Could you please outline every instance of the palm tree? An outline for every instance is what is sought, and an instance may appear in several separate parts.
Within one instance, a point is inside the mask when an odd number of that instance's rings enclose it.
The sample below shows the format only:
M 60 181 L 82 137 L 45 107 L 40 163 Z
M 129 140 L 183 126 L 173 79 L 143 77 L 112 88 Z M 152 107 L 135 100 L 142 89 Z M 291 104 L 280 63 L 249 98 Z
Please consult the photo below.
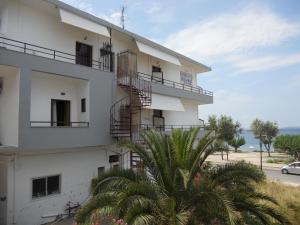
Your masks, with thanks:
M 254 184 L 264 179 L 264 174 L 255 166 L 242 162 L 220 166 L 210 166 L 205 162 L 208 156 L 214 152 L 212 145 L 214 138 L 209 134 L 197 142 L 196 139 L 199 129 L 193 129 L 189 131 L 174 130 L 169 136 L 153 131 L 146 132 L 142 136 L 148 148 L 131 142 L 124 143 L 123 146 L 137 153 L 143 161 L 144 170 L 111 170 L 102 175 L 93 187 L 93 197 L 88 204 L 79 211 L 75 218 L 78 223 L 83 223 L 91 218 L 99 216 L 112 216 L 123 219 L 130 225 L 213 225 L 230 225 L 237 224 L 241 225 L 260 224 L 289 224 L 288 220 L 277 211 L 275 207 L 276 203 L 273 199 L 255 191 Z

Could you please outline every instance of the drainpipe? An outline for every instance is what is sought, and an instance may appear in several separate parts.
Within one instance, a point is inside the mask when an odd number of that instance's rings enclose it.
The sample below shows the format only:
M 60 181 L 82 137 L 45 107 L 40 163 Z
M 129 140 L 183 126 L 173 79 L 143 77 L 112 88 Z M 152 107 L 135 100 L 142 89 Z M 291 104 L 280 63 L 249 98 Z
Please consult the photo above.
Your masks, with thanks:
M 13 204 L 12 202 L 13 206 L 12 204 L 13 217 L 12 215 L 13 219 L 13 224 L 16 224 L 15 206 L 16 205 L 15 202 L 16 197 L 15 196 L 15 190 L 16 184 L 15 186 L 16 181 L 15 177 L 17 176 L 15 176 L 16 170 L 16 153 L 14 153 L 13 164 Z

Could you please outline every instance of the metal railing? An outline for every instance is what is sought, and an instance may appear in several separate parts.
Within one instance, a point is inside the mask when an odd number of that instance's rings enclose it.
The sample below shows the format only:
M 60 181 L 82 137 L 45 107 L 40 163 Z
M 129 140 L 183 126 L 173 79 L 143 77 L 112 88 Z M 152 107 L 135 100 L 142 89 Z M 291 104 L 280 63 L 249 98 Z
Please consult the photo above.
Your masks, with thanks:
M 213 92 L 203 89 L 200 87 L 194 87 L 190 85 L 187 85 L 173 81 L 162 78 L 158 78 L 151 75 L 140 72 L 138 72 L 138 76 L 145 80 L 152 82 L 161 84 L 167 86 L 179 89 L 196 93 L 209 96 L 213 96 Z
M 101 57 L 99 60 L 89 60 L 89 62 L 85 65 L 76 62 L 76 55 L 75 55 L 61 51 L 48 48 L 15 40 L 3 37 L 0 37 L 0 47 L 15 51 L 22 52 L 27 54 L 39 56 L 41 57 L 53 59 L 59 61 L 75 64 L 86 66 L 104 71 L 111 71 L 111 63 L 107 63 L 103 62 L 104 61 L 104 57 L 102 61 L 101 61 Z
M 59 121 L 30 121 L 30 125 L 31 127 L 44 128 L 85 128 L 89 127 L 89 122 L 79 122 Z

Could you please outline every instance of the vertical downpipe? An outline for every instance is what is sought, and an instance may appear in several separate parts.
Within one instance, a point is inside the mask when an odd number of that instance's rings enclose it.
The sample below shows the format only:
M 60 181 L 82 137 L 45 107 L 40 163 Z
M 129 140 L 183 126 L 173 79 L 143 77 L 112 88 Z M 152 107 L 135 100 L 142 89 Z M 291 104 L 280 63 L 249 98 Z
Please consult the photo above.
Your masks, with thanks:
M 131 73 L 129 73 L 130 79 L 130 90 L 129 105 L 129 110 L 130 114 L 129 118 L 130 128 L 130 141 L 134 140 L 132 138 L 132 78 Z M 132 159 L 132 151 L 130 151 L 130 162 L 131 168 L 133 164 Z
M 12 209 L 13 207 L 13 224 L 16 224 L 16 219 L 15 210 L 16 204 L 15 200 L 16 200 L 15 194 L 16 188 L 15 189 L 16 185 L 16 174 L 15 176 L 16 170 L 16 153 L 14 153 L 13 166 L 13 201 L 12 205 L 13 203 Z

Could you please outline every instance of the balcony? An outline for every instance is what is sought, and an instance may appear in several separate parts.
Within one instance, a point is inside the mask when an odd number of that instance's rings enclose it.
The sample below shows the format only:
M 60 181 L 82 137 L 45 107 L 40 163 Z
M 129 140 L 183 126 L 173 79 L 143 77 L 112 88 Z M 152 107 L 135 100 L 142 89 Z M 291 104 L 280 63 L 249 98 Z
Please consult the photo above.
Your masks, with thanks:
M 140 78 L 151 82 L 154 83 L 170 87 L 181 90 L 194 93 L 201 95 L 210 96 L 208 97 L 213 97 L 213 92 L 209 91 L 197 86 L 198 87 L 194 87 L 190 85 L 187 85 L 173 81 L 162 78 L 158 78 L 154 76 L 147 74 L 139 72 L 138 74 Z
M 141 139 L 140 134 L 146 131 L 153 130 L 166 134 L 170 134 L 173 130 L 178 129 L 182 130 L 183 131 L 187 131 L 193 128 L 199 128 L 200 130 L 198 134 L 197 138 L 200 138 L 204 136 L 206 132 L 205 133 L 204 121 L 202 120 L 200 120 L 198 125 L 167 125 L 155 126 L 150 124 L 146 124 L 132 125 L 133 132 L 132 137 L 133 135 L 132 139 L 137 141 L 137 142 Z
M 109 72 L 113 72 L 113 54 L 110 50 L 110 46 L 103 42 L 103 48 L 100 48 L 101 55 L 99 60 L 95 60 L 88 57 L 82 59 L 82 55 L 75 55 L 68 53 L 48 48 L 19 41 L 3 37 L 0 37 L 0 48 L 4 48 L 6 49 L 24 53 L 26 54 L 38 56 L 55 60 L 68 63 L 81 65 L 84 66 L 89 67 L 103 71 Z
M 20 77 L 19 76 L 19 72 L 18 68 L 11 67 L 2 65 L 0 65 L 0 148 L 11 147 L 18 147 L 18 140 L 19 136 L 18 132 L 19 124 L 19 81 Z

